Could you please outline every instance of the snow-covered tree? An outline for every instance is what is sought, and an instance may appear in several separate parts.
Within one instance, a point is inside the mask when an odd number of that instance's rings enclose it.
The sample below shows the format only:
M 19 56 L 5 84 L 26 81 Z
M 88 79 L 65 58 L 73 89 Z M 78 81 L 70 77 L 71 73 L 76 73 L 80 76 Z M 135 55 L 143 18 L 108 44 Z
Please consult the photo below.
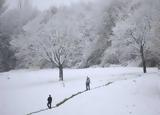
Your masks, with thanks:
M 101 66 L 105 66 L 105 64 L 110 63 L 115 63 L 117 64 L 119 62 L 118 59 L 114 58 L 116 57 L 114 56 L 118 54 L 114 52 L 114 49 L 111 49 L 112 44 L 112 40 L 111 37 L 113 34 L 113 29 L 116 25 L 116 23 L 120 20 L 125 19 L 127 16 L 129 11 L 128 10 L 130 6 L 130 2 L 129 4 L 128 0 L 120 0 L 106 1 L 104 0 L 102 3 L 103 8 L 102 6 L 101 17 L 101 25 L 99 29 L 100 37 L 100 38 L 97 43 L 101 46 L 99 51 L 101 51 L 102 52 L 101 57 Z
M 147 64 L 153 60 L 159 59 L 159 44 L 158 46 L 159 36 L 159 18 L 159 0 L 110 0 L 108 1 L 104 0 L 90 3 L 86 3 L 72 4 L 71 6 L 59 7 L 53 7 L 48 10 L 43 12 L 38 15 L 32 20 L 24 21 L 22 13 L 22 22 L 18 24 L 20 28 L 16 34 L 13 38 L 11 43 L 16 52 L 16 56 L 18 60 L 18 65 L 21 67 L 30 67 L 37 66 L 41 68 L 46 67 L 56 66 L 55 62 L 53 61 L 55 56 L 54 52 L 59 52 L 59 49 L 64 49 L 65 53 L 65 60 L 63 66 L 68 67 L 89 67 L 95 65 L 105 66 L 105 64 L 109 63 L 113 63 L 127 65 L 133 61 L 138 62 L 137 65 L 144 65 L 144 73 L 145 71 L 145 59 Z M 53 54 L 49 56 L 53 57 L 52 61 L 48 58 L 44 49 Z M 9 29 L 10 28 L 8 32 L 13 30 L 14 24 L 9 24 Z M 17 18 L 17 22 L 13 21 L 16 25 L 20 18 Z M 20 5 L 20 8 L 22 9 L 26 6 Z M 23 4 L 24 0 L 22 0 L 21 4 Z M 23 13 L 28 17 L 28 14 Z M 12 21 L 8 22 L 12 23 Z M 144 60 L 140 62 L 140 60 Z M 27 18 L 24 19 L 28 20 Z
M 26 4 L 20 7 L 22 8 L 16 7 L 12 9 L 7 10 L 1 17 L 2 23 L 1 22 L 1 27 L 3 31 L 4 32 L 9 35 L 12 35 L 17 34 L 22 31 L 22 27 L 26 24 L 27 24 L 27 22 L 33 19 L 38 13 L 38 11 L 34 8 L 33 7 L 29 1 L 27 0 L 23 2 L 25 3 L 23 4 Z M 23 0 L 19 0 L 21 1 Z
M 14 60 L 13 57 L 13 53 L 9 47 L 10 46 L 9 41 L 9 37 L 8 35 L 4 33 L 3 28 L 1 28 L 2 26 L 3 20 L 1 19 L 2 17 L 2 15 L 5 11 L 7 7 L 5 4 L 5 0 L 0 0 L 0 71 L 7 71 L 11 69 L 12 69 L 14 64 L 11 62 Z
M 39 56 L 43 56 L 40 58 L 43 58 L 47 60 L 51 63 L 53 67 L 55 66 L 59 68 L 59 79 L 60 81 L 63 80 L 63 68 L 66 60 L 67 54 L 67 50 L 65 44 L 66 41 L 62 38 L 65 36 L 61 36 L 61 33 L 59 33 L 56 31 L 57 32 L 54 36 L 48 37 L 48 38 L 44 36 L 44 38 L 38 39 L 35 40 L 36 44 L 32 44 L 35 46 L 33 46 L 36 51 L 35 54 L 36 52 Z
M 64 8 L 60 8 L 57 12 L 57 9 L 53 7 L 48 11 L 45 12 L 37 17 L 24 27 L 24 32 L 15 37 L 17 38 L 13 39 L 11 43 L 14 48 L 18 51 L 15 55 L 19 58 L 23 57 L 27 57 L 22 60 L 30 59 L 27 62 L 28 62 L 32 61 L 30 60 L 32 58 L 33 62 L 30 63 L 36 63 L 38 60 L 40 64 L 40 62 L 46 60 L 52 64 L 52 67 L 56 67 L 55 66 L 59 68 L 59 79 L 63 81 L 63 67 L 65 66 L 69 66 L 72 60 L 73 61 L 75 57 L 76 59 L 75 55 L 77 55 L 77 53 L 79 45 L 79 40 L 77 36 L 78 35 L 77 31 L 79 30 L 74 27 L 75 25 L 76 27 L 77 20 L 73 19 L 71 18 L 73 17 L 68 17 L 69 11 Z M 24 44 L 25 41 L 25 46 Z
M 79 33 L 81 41 L 82 51 L 82 60 L 80 66 L 81 67 L 89 67 L 89 66 L 97 64 L 98 56 L 96 59 L 96 55 L 98 55 L 95 53 L 97 48 L 96 49 L 97 45 L 96 44 L 99 37 L 98 32 L 98 31 L 100 24 L 100 20 L 101 18 L 99 12 L 100 12 L 100 8 L 95 7 L 95 4 L 88 4 L 86 5 L 82 4 L 78 7 L 77 12 L 77 20 L 79 20 L 78 23 Z
M 128 14 L 127 18 L 119 21 L 120 22 L 117 22 L 116 26 L 114 29 L 114 34 L 112 44 L 115 49 L 118 45 L 117 50 L 119 50 L 123 56 L 129 57 L 129 56 L 131 57 L 130 60 L 137 57 L 141 57 L 141 63 L 143 67 L 143 72 L 146 73 L 146 61 L 149 57 L 148 53 L 151 52 L 150 46 L 152 42 L 153 40 L 154 42 L 153 31 L 155 27 L 154 25 L 153 27 L 153 23 L 155 19 L 155 13 L 154 15 L 155 10 L 156 6 L 155 8 L 157 2 L 148 0 L 146 1 L 136 1 L 132 2 L 132 6 L 130 7 L 130 11 Z M 125 54 L 123 53 L 128 52 Z M 125 50 L 126 49 L 128 50 Z
M 15 58 L 13 49 L 10 44 L 11 38 L 12 38 L 22 31 L 23 26 L 30 20 L 34 18 L 34 17 L 37 13 L 37 10 L 33 8 L 29 2 L 27 2 L 28 0 L 24 3 L 26 5 L 21 8 L 22 9 L 18 8 L 14 8 L 6 10 L 0 17 L 0 24 L 1 40 L 0 38 L 1 44 L 1 54 L 0 54 L 2 58 L 1 59 L 2 64 L 0 64 L 1 66 L 2 71 L 4 71 L 9 70 L 14 68 L 16 64 L 16 60 Z M 1 2 L 2 4 L 2 1 Z

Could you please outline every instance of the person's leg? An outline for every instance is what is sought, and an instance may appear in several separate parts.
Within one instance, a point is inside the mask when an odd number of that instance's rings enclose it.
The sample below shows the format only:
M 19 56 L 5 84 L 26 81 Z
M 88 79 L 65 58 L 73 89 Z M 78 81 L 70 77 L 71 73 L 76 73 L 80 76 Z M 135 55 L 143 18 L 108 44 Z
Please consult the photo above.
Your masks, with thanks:
M 48 103 L 48 107 L 50 110 L 50 103 Z
M 86 90 L 88 90 L 87 83 L 86 85 Z
M 51 108 L 51 102 L 50 104 L 50 110 Z
M 85 85 L 87 86 L 87 90 L 89 90 L 89 84 Z
M 47 107 L 49 108 L 49 103 L 47 103 Z

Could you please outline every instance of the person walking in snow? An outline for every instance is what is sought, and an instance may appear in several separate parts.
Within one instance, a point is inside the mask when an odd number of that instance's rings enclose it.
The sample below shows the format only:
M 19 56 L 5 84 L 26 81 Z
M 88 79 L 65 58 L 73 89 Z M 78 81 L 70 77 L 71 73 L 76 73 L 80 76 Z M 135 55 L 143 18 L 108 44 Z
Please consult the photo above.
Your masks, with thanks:
M 51 95 L 50 94 L 47 100 L 48 101 L 47 105 L 49 109 L 51 109 L 52 99 Z
M 90 90 L 90 79 L 87 75 L 86 84 L 86 90 Z

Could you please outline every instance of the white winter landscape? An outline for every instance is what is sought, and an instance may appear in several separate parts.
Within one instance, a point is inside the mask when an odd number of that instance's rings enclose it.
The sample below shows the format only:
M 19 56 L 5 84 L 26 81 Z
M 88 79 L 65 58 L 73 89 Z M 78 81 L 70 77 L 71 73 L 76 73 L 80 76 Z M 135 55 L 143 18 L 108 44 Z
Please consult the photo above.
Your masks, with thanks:
M 160 0 L 0 0 L 0 115 L 160 115 Z M 91 89 L 89 91 L 89 85 Z
M 78 95 L 72 98 L 56 108 L 51 109 L 34 114 L 37 115 L 160 115 L 160 78 L 160 73 L 157 68 L 149 68 L 147 74 L 142 73 L 141 68 L 127 67 L 113 67 L 109 68 L 99 68 L 77 69 L 65 69 L 64 72 L 65 74 L 63 83 L 58 81 L 58 69 L 34 70 L 24 70 L 12 71 L 0 74 L 0 91 L 1 89 L 0 98 L 0 115 L 25 115 L 32 112 L 47 108 L 47 98 L 50 93 L 53 98 L 53 102 L 52 106 L 56 105 L 59 102 L 77 92 L 85 90 L 85 80 L 88 75 L 91 79 L 91 90 Z M 106 83 L 113 82 L 109 85 L 105 86 L 95 89 L 92 88 L 106 84 Z

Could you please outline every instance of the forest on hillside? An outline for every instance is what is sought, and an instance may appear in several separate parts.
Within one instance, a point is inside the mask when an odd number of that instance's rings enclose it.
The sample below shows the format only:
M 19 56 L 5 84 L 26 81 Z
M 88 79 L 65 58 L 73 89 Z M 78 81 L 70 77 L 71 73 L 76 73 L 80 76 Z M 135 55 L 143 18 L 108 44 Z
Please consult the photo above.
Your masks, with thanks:
M 19 0 L 17 3 L 17 7 L 11 9 L 6 3 L 5 0 L 0 0 L 0 71 L 7 71 L 12 69 L 29 68 L 50 68 L 62 65 L 67 68 L 86 68 L 96 66 L 103 67 L 107 67 L 113 64 L 125 66 L 141 66 L 145 64 L 149 67 L 156 67 L 160 61 L 160 0 L 98 0 L 93 2 L 83 3 L 74 3 L 69 6 L 61 6 L 59 7 L 53 6 L 44 11 L 40 11 L 36 8 L 27 0 Z

